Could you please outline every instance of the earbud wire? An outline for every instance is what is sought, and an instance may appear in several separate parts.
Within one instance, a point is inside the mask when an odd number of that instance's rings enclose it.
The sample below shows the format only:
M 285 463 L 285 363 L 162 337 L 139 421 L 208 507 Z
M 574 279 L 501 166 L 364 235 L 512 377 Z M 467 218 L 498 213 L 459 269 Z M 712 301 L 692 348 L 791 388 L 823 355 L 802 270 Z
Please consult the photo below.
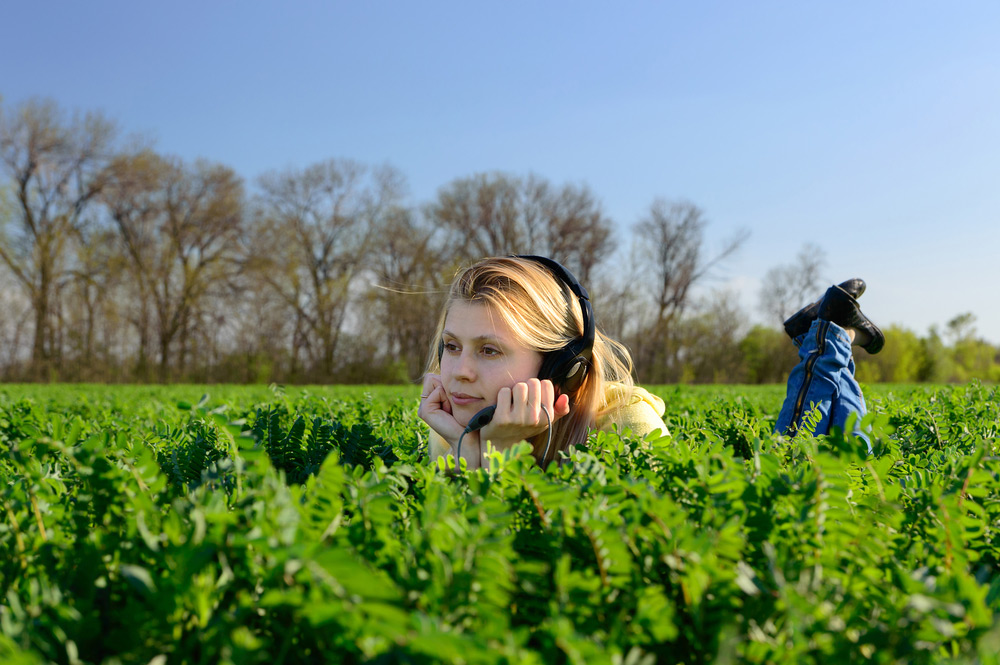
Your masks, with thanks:
M 541 409 L 545 415 L 547 422 L 547 440 L 542 459 L 543 468 L 548 455 L 552 439 L 552 422 L 550 413 L 546 407 L 542 404 Z M 457 443 L 456 450 L 455 465 L 456 463 L 455 471 L 458 472 L 460 467 L 461 451 L 462 442 L 465 435 L 469 431 L 467 427 L 461 434 Z

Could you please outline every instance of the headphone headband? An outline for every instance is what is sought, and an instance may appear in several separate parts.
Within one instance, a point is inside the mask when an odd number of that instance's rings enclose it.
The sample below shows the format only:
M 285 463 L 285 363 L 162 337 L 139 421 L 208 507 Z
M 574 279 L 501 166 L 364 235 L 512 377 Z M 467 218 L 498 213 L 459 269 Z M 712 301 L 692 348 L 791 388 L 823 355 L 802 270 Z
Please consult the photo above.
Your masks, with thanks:
M 577 297 L 585 299 L 589 301 L 589 293 L 568 270 L 563 265 L 552 259 L 547 257 L 535 255 L 512 255 L 512 258 L 518 258 L 533 261 L 542 265 L 547 268 L 556 276 L 558 280 L 566 284 Z

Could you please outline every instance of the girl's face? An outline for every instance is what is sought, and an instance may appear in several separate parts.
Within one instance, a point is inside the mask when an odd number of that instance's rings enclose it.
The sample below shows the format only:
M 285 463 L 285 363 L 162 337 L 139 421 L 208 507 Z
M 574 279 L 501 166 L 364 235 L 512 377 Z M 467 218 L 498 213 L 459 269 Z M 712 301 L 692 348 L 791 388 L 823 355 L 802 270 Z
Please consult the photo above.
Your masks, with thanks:
M 520 343 L 501 316 L 491 316 L 491 309 L 485 305 L 457 301 L 451 307 L 446 317 L 442 338 L 444 349 L 441 360 L 441 379 L 455 418 L 463 427 L 480 409 L 496 404 L 499 391 L 504 387 L 509 387 L 537 376 L 543 360 L 541 353 Z

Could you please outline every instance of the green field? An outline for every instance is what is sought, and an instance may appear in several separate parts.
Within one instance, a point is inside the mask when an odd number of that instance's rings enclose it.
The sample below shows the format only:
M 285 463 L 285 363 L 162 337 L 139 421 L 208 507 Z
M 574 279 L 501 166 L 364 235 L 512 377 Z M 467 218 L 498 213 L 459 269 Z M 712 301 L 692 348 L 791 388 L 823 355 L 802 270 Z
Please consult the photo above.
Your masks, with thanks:
M 566 464 L 541 472 L 523 447 L 493 458 L 487 470 L 451 475 L 425 461 L 426 432 L 416 415 L 418 386 L 324 387 L 0 385 L 0 633 L 1 663 L 616 663 L 994 663 L 1000 653 L 1000 390 L 974 383 L 950 387 L 876 385 L 866 388 L 875 454 L 853 438 L 771 435 L 784 386 L 653 387 L 666 401 L 670 437 L 640 443 L 627 433 L 597 435 Z

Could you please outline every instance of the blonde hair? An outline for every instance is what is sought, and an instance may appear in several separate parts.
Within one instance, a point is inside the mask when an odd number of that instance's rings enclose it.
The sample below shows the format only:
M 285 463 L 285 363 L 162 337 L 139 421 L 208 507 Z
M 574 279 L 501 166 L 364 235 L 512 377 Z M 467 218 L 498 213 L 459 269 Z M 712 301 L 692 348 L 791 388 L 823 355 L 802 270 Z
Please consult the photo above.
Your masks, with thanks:
M 522 345 L 544 354 L 555 352 L 583 335 L 583 314 L 577 296 L 544 265 L 532 259 L 519 257 L 494 257 L 484 259 L 458 272 L 453 280 L 432 341 L 427 366 L 427 372 L 440 373 L 440 346 L 446 319 L 452 305 L 457 302 L 487 305 L 491 314 L 501 317 Z M 631 399 L 633 387 L 631 356 L 624 345 L 596 331 L 591 366 L 581 385 L 570 398 L 571 412 L 552 425 L 552 441 L 547 460 L 554 459 L 572 445 L 582 444 L 599 416 Z M 535 459 L 541 462 L 548 434 L 544 432 L 529 441 L 533 446 Z M 610 382 L 618 383 L 621 389 L 614 391 L 613 403 L 608 403 L 606 386 Z

